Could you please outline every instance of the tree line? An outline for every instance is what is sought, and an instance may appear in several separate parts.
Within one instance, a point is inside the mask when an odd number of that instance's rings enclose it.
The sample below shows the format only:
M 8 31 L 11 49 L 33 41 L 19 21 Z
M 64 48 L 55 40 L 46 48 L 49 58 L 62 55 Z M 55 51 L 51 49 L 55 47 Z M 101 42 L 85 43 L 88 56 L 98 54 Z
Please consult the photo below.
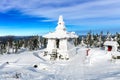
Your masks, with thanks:
M 7 53 L 7 54 L 14 53 L 18 53 L 20 49 L 26 49 L 30 51 L 35 50 L 39 50 L 37 49 L 44 48 L 46 45 L 46 39 L 39 36 L 33 36 L 26 38 L 19 39 L 15 39 L 14 36 L 9 36 L 8 35 L 7 40 L 3 41 L 0 41 L 0 54 Z
M 25 49 L 26 49 L 30 51 L 34 50 L 38 50 L 46 47 L 47 43 L 47 39 L 44 38 L 40 36 L 36 35 L 36 36 L 25 37 L 21 38 L 17 38 L 17 39 L 13 36 L 9 36 L 6 38 L 1 40 L 1 36 L 0 39 L 0 54 L 4 54 L 5 53 L 9 54 L 13 53 L 17 53 L 20 51 L 18 50 Z M 82 36 L 80 36 L 76 39 L 74 39 L 74 43 L 76 46 L 79 45 L 89 47 L 103 47 L 104 42 L 107 41 L 117 41 L 119 44 L 120 45 L 120 34 L 118 33 L 117 33 L 113 35 L 110 33 L 108 31 L 106 35 L 103 35 L 103 32 L 99 33 L 100 34 L 95 34 L 91 32 L 88 32 L 86 35 Z M 120 46 L 118 47 L 120 48 Z
M 103 32 L 98 33 L 100 34 L 95 34 L 90 31 L 90 32 L 87 33 L 87 35 L 81 37 L 80 35 L 76 40 L 75 43 L 77 45 L 81 44 L 82 46 L 91 47 L 101 47 L 105 46 L 103 45 L 105 41 L 117 41 L 118 43 L 120 45 L 120 34 L 116 32 L 117 33 L 113 35 L 109 32 L 108 31 L 106 35 L 103 35 Z M 120 49 L 120 47 L 119 45 L 119 47 Z

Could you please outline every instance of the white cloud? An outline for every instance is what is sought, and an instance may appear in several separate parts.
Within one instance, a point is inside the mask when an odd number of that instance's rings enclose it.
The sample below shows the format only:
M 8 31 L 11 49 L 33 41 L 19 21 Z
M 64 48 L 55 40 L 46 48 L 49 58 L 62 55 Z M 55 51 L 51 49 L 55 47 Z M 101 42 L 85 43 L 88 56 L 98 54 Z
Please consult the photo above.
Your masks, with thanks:
M 15 9 L 19 10 L 24 14 L 34 16 L 38 16 L 38 17 L 40 16 L 49 18 L 51 20 L 47 20 L 50 21 L 57 20 L 58 16 L 62 14 L 65 18 L 65 20 L 69 22 L 68 20 L 71 20 L 72 24 L 82 24 L 78 21 L 75 20 L 80 20 L 80 22 L 83 18 L 83 24 L 91 23 L 96 24 L 98 21 L 98 23 L 102 23 L 105 24 L 110 22 L 114 24 L 117 24 L 115 23 L 119 21 L 113 20 L 111 19 L 110 21 L 109 19 L 105 22 L 102 21 L 104 20 L 100 20 L 93 22 L 94 21 L 89 21 L 88 23 L 87 19 L 89 18 L 89 19 L 91 18 L 98 19 L 102 17 L 107 18 L 105 19 L 110 18 L 120 18 L 120 0 L 97 0 L 81 3 L 79 2 L 79 0 L 69 0 L 70 1 L 66 0 L 42 0 L 44 1 L 38 0 L 12 0 L 14 1 L 6 0 L 1 0 L 0 5 L 1 5 L 0 7 L 0 11 L 3 12 L 7 11 L 11 9 Z M 58 6 L 63 4 L 67 4 L 66 5 L 65 7 L 60 6 L 62 7 Z M 84 0 L 80 0 L 81 1 L 83 1 Z M 73 3 L 75 5 L 72 5 Z M 78 2 L 80 3 L 76 3 Z M 70 3 L 71 5 L 69 5 Z M 67 6 L 68 5 L 70 6 Z M 55 7 L 56 6 L 58 7 Z

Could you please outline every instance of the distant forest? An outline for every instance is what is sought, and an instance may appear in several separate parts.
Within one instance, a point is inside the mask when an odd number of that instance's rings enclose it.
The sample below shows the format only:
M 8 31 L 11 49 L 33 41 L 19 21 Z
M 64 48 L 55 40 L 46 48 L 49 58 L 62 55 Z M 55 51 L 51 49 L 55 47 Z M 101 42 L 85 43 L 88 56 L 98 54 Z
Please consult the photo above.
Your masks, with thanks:
M 24 48 L 31 51 L 32 50 L 36 50 L 41 49 L 46 47 L 47 43 L 47 39 L 46 39 L 41 36 L 36 35 L 34 36 L 1 36 L 0 39 L 0 54 L 7 53 L 18 53 L 21 48 Z M 80 45 L 88 47 L 101 47 L 105 46 L 103 45 L 105 41 L 117 41 L 119 45 L 118 50 L 120 47 L 120 33 L 115 33 L 117 34 L 111 35 L 109 32 L 105 35 L 104 36 L 102 31 L 100 34 L 94 34 L 90 32 L 89 32 L 85 35 L 79 35 L 79 37 L 75 39 L 74 38 L 74 42 L 75 46 Z

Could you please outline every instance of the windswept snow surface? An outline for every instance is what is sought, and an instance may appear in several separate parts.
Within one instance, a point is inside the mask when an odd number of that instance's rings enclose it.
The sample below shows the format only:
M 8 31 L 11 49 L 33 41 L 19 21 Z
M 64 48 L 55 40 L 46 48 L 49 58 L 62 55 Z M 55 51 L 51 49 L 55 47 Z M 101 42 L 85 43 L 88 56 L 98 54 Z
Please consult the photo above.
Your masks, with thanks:
M 111 60 L 111 58 L 110 54 L 108 54 L 103 50 L 96 48 L 94 48 L 90 49 L 89 54 L 90 55 L 86 56 L 86 52 L 87 48 L 79 46 L 75 48 L 70 50 L 72 57 L 70 55 L 70 60 L 66 61 L 62 60 L 58 61 L 51 61 L 47 59 L 48 58 L 43 56 L 43 52 L 42 50 L 34 51 L 27 51 L 27 50 L 18 54 L 8 54 L 0 55 L 0 80 L 119 80 L 120 78 L 120 65 L 119 60 L 115 61 Z M 34 65 L 38 65 L 37 66 L 35 69 Z

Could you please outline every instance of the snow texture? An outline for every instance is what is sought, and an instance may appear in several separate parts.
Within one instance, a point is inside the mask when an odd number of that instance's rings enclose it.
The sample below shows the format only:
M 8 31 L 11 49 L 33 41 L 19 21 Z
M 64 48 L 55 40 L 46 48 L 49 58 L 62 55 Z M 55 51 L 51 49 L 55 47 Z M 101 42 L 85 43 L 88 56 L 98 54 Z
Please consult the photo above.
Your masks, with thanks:
M 67 60 L 61 60 L 51 61 L 46 58 L 48 57 L 43 56 L 43 52 L 42 50 L 34 51 L 27 51 L 27 50 L 18 54 L 8 54 L 0 55 L 0 80 L 119 80 L 120 76 L 120 60 L 112 60 L 111 55 L 112 54 L 105 53 L 107 52 L 98 48 L 90 48 L 88 56 L 86 56 L 86 50 L 88 50 L 88 48 L 78 46 L 70 50 L 69 51 L 70 59 L 66 61 Z M 37 67 L 33 67 L 36 65 L 37 65 Z

